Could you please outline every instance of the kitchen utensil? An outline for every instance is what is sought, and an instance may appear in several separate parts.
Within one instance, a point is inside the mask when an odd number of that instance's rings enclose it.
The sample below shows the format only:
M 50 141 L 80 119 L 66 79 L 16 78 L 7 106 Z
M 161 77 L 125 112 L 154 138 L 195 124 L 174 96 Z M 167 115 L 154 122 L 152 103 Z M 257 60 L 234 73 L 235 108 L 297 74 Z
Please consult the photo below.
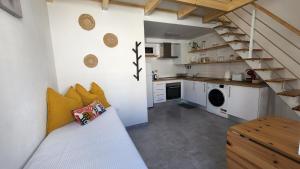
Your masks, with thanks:
M 245 76 L 241 73 L 233 73 L 232 76 L 232 80 L 235 81 L 243 81 L 244 77 Z

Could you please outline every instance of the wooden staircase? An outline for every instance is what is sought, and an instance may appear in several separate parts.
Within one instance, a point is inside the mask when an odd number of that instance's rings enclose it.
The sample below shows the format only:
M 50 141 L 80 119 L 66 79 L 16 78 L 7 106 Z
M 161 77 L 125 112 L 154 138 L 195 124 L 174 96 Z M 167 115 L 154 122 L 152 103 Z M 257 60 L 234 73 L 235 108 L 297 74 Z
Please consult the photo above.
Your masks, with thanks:
M 264 50 L 259 45 L 254 42 L 253 46 L 252 55 L 253 56 L 249 57 L 249 48 L 250 40 L 249 36 L 229 20 L 218 20 L 218 26 L 214 27 L 215 31 L 219 34 L 226 43 L 231 46 L 232 49 L 260 76 L 275 92 L 279 96 L 283 99 L 285 103 L 300 116 L 300 104 L 299 100 L 300 96 L 300 89 L 294 89 L 290 87 L 289 83 L 293 83 L 298 81 L 299 79 L 290 73 L 281 74 L 277 72 L 289 72 L 279 61 L 275 60 L 271 55 L 265 54 Z M 283 76 L 287 74 L 289 76 Z

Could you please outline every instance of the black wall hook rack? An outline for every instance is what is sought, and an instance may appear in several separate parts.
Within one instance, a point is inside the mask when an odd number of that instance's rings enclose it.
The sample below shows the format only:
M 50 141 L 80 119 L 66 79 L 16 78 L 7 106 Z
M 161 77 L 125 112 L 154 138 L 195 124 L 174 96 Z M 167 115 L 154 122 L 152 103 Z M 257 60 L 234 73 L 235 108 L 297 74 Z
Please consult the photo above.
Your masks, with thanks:
M 135 45 L 135 50 L 133 47 L 132 51 L 135 53 L 136 57 L 136 61 L 132 63 L 136 66 L 136 74 L 132 76 L 135 76 L 133 77 L 137 79 L 138 82 L 139 80 L 139 75 L 142 70 L 143 69 L 139 67 L 139 60 L 141 59 L 142 55 L 139 55 L 139 51 L 138 49 L 141 44 L 141 42 L 136 42 Z

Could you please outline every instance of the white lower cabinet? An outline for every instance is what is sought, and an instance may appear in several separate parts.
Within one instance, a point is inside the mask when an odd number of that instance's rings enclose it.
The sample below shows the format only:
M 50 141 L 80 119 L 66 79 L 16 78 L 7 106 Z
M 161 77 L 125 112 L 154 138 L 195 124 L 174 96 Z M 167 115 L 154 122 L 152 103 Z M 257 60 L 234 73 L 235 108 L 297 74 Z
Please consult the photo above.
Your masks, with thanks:
M 193 96 L 194 88 L 193 81 L 183 80 L 183 94 L 182 98 L 187 101 L 193 102 L 195 100 Z
M 205 82 L 193 81 L 187 80 L 183 80 L 183 96 L 182 98 L 187 101 L 198 104 L 204 106 L 206 106 L 206 84 Z
M 195 82 L 196 94 L 196 103 L 200 105 L 205 107 L 206 105 L 207 99 L 206 84 L 208 83 L 204 82 Z
M 158 103 L 165 102 L 166 100 L 166 83 L 162 82 L 161 83 L 157 82 L 153 84 L 153 97 L 154 103 Z
M 268 93 L 268 89 L 267 87 L 259 88 L 246 87 L 238 86 L 230 86 L 228 105 L 228 114 L 246 120 L 252 120 L 266 115 L 267 111 Z

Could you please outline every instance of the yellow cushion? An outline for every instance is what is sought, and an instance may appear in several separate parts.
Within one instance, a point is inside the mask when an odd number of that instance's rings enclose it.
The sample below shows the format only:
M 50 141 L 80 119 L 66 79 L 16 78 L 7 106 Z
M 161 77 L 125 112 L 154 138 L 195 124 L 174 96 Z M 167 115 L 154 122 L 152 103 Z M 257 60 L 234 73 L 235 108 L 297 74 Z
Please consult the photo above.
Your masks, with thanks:
M 78 101 L 81 106 L 82 107 L 83 107 L 83 103 L 81 97 L 77 91 L 72 87 L 71 86 L 65 95 L 65 97 L 71 98 L 77 101 Z
M 110 107 L 110 105 L 107 100 L 105 96 L 105 94 L 101 87 L 94 82 L 91 84 L 91 88 L 90 93 L 91 93 L 98 96 L 98 98 L 100 102 L 105 108 Z
M 79 94 L 80 95 L 83 102 L 84 106 L 86 106 L 92 103 L 93 102 L 98 100 L 98 96 L 90 93 L 81 85 L 80 84 L 76 84 L 75 88 L 76 90 Z
M 47 92 L 47 105 L 48 110 L 47 119 L 47 134 L 54 130 L 63 126 L 73 121 L 74 121 L 74 119 L 71 112 L 75 109 L 82 107 L 82 104 L 76 100 L 71 98 L 66 97 L 61 95 L 54 90 L 48 87 Z

